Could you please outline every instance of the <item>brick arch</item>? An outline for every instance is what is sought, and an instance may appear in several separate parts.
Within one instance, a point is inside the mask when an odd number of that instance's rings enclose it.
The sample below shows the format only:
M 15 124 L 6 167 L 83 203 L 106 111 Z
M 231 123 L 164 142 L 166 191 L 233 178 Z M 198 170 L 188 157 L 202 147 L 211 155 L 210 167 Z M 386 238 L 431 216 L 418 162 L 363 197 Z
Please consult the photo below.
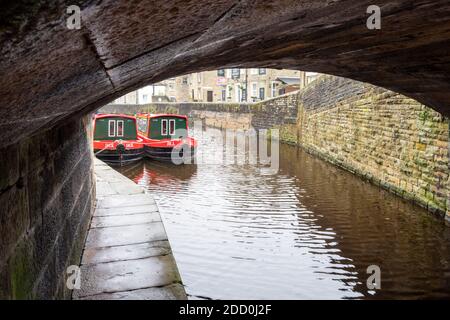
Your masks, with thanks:
M 269 2 L 265 0 L 226 0 L 208 1 L 163 0 L 147 1 L 109 0 L 101 1 L 89 0 L 67 1 L 63 0 L 57 3 L 16 1 L 5 4 L 1 14 L 0 48 L 0 129 L 3 133 L 0 138 L 2 144 L 14 143 L 42 129 L 89 112 L 131 90 L 172 76 L 221 67 L 258 67 L 288 68 L 332 74 L 372 83 L 412 97 L 446 115 L 450 114 L 450 3 L 446 0 L 381 0 L 376 2 L 382 8 L 382 29 L 377 31 L 366 29 L 367 8 L 374 0 L 281 0 Z M 66 26 L 66 7 L 76 2 L 82 9 L 81 30 L 69 30 Z

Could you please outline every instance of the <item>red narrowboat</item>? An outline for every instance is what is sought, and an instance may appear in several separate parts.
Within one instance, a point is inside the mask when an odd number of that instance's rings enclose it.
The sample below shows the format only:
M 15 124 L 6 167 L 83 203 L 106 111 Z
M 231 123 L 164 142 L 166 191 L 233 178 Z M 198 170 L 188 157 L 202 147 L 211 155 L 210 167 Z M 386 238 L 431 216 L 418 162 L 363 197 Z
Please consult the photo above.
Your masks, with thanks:
M 196 140 L 188 135 L 188 121 L 187 116 L 174 114 L 136 114 L 138 133 L 138 137 L 143 140 L 144 144 L 145 155 L 150 158 L 161 161 L 169 161 L 175 164 L 191 163 L 195 155 L 197 144 Z
M 124 164 L 142 159 L 144 155 L 144 147 L 143 142 L 138 136 L 136 124 L 136 118 L 132 116 L 121 114 L 96 114 L 94 120 L 93 146 L 96 157 L 106 162 L 114 164 Z

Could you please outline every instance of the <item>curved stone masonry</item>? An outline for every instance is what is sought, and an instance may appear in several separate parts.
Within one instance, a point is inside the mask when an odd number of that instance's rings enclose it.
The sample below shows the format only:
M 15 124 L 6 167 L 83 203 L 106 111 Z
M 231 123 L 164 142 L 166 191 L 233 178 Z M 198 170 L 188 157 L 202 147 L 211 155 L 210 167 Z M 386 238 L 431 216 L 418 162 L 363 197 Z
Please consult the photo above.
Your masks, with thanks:
M 49 299 L 70 297 L 70 292 L 65 285 L 66 279 L 66 268 L 70 265 L 79 264 L 88 225 L 91 217 L 95 199 L 95 184 L 92 171 L 92 145 L 90 139 L 90 117 L 84 117 L 40 133 L 15 145 L 0 149 L 0 233 L 0 299 Z
M 368 82 L 412 97 L 446 115 L 450 113 L 450 81 L 448 48 L 450 44 L 450 3 L 446 0 L 378 0 L 382 12 L 382 30 L 366 29 L 367 8 L 374 1 L 281 0 L 268 2 L 264 0 L 221 0 L 215 1 L 155 0 L 150 7 L 147 1 L 107 0 L 76 0 L 82 11 L 81 30 L 68 30 L 66 8 L 75 1 L 19 1 L 2 3 L 0 18 L 0 141 L 2 149 L 0 153 L 0 216 L 2 228 L 0 246 L 0 298 L 44 298 L 67 297 L 68 292 L 64 285 L 65 267 L 77 260 L 88 219 L 92 212 L 92 154 L 88 152 L 89 148 L 85 115 L 129 91 L 176 75 L 222 67 L 278 67 L 333 74 Z
M 48 127 L 88 113 L 133 89 L 174 76 L 196 71 L 226 67 L 266 67 L 295 69 L 332 74 L 367 82 L 410 96 L 444 114 L 449 114 L 450 96 L 449 49 L 450 41 L 450 3 L 446 0 L 381 0 L 377 2 L 382 12 L 382 30 L 369 30 L 366 25 L 368 7 L 374 4 L 372 0 L 349 1 L 285 0 L 272 1 L 258 0 L 224 0 L 212 1 L 158 0 L 149 5 L 147 1 L 107 0 L 103 1 L 81 0 L 74 2 L 81 8 L 81 29 L 67 29 L 67 7 L 75 1 L 19 1 L 3 4 L 0 13 L 0 114 L 1 145 L 11 144 Z

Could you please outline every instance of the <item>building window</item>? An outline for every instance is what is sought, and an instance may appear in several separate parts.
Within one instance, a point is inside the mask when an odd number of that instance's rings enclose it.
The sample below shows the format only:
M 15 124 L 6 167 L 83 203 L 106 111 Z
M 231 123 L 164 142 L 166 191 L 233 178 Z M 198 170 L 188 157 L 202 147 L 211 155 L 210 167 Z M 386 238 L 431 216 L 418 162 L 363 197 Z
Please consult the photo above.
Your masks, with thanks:
M 225 102 L 226 100 L 226 91 L 224 88 L 221 92 L 221 100 Z
M 265 98 L 265 88 L 260 88 L 259 91 L 259 98 L 262 100 L 266 99 Z
M 148 95 L 147 94 L 143 94 L 143 98 L 142 96 L 143 100 L 143 102 L 146 103 L 148 98 Z
M 265 75 L 266 73 L 266 68 L 259 68 L 259 75 Z
M 222 77 L 226 76 L 225 75 L 225 69 L 218 69 L 217 72 L 217 76 Z
M 213 102 L 213 91 L 209 90 L 207 92 L 207 102 Z
M 115 131 L 116 125 L 115 120 L 109 120 L 108 125 L 108 136 L 110 137 L 114 137 L 115 135 Z
M 241 102 L 242 92 L 242 91 L 239 84 L 236 84 L 235 87 L 235 101 L 237 102 Z
M 242 89 L 242 101 L 247 101 L 247 89 L 243 88 Z
M 175 135 L 175 119 L 170 119 L 169 122 L 169 135 Z
M 124 135 L 124 121 L 122 120 L 118 120 L 117 123 L 117 130 L 116 130 L 118 138 L 119 137 L 123 137 Z
M 161 135 L 167 135 L 168 129 L 168 121 L 167 119 L 163 119 L 161 122 Z
M 188 77 L 183 77 L 182 80 L 182 84 L 188 84 Z
M 232 95 L 233 89 L 232 85 L 227 85 L 227 92 L 228 90 L 227 96 L 227 100 L 228 100 L 232 99 Z
M 271 85 L 271 97 L 276 97 L 276 90 L 277 84 L 276 82 L 272 82 Z
M 252 98 L 256 98 L 257 96 L 257 83 L 253 83 L 251 84 L 252 88 Z
M 240 69 L 238 68 L 233 68 L 232 71 L 232 78 L 235 79 L 239 79 L 240 75 Z
M 253 75 L 257 75 L 258 73 L 258 69 L 256 68 L 251 68 L 250 74 Z

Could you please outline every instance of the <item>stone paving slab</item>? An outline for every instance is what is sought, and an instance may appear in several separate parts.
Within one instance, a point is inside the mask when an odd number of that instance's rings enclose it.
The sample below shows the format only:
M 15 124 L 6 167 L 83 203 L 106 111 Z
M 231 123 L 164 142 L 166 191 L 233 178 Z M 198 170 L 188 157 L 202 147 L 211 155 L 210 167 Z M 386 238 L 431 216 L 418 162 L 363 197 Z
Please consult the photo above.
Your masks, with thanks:
M 86 241 L 81 266 L 81 289 L 73 291 L 73 299 L 142 299 L 146 300 L 159 299 L 186 299 L 186 295 L 156 203 L 151 195 L 145 194 L 143 189 L 102 162 L 96 159 L 95 164 L 95 171 L 97 183 L 97 206 Z
M 146 243 L 128 245 L 99 248 L 86 248 L 83 255 L 82 264 L 92 264 L 110 262 L 121 261 L 146 258 L 154 256 L 159 256 L 171 254 L 171 249 L 168 241 L 154 241 Z
M 154 288 L 141 289 L 130 291 L 119 292 L 107 294 L 100 294 L 83 298 L 80 299 L 85 300 L 85 299 L 96 300 L 185 300 L 186 296 L 184 288 L 181 284 L 174 284 L 158 288 L 154 287 Z
M 102 228 L 92 228 L 89 232 L 85 246 L 86 248 L 95 247 L 104 247 L 125 245 L 156 241 L 167 240 L 167 236 L 162 222 L 154 222 L 145 224 L 129 226 L 121 226 Z
M 141 259 L 130 260 L 84 265 L 81 268 L 82 279 L 81 284 L 81 290 L 74 290 L 74 297 L 85 297 L 105 293 L 111 293 L 156 287 L 161 287 L 181 282 L 175 263 L 173 256 L 171 255 L 160 256 Z
M 151 196 L 142 193 L 140 194 L 124 195 L 120 194 L 108 195 L 107 197 L 99 198 L 97 204 L 97 208 L 103 209 L 104 208 L 112 208 L 116 209 L 120 207 L 138 206 L 147 205 L 156 205 L 155 201 Z
M 162 217 L 156 212 L 151 213 L 141 213 L 124 215 L 108 216 L 100 216 L 98 217 L 94 216 L 91 223 L 91 228 L 111 227 L 118 226 L 122 226 L 142 224 L 156 222 L 160 222 Z
M 156 204 L 152 205 L 148 205 L 132 206 L 127 207 L 109 208 L 97 208 L 95 216 L 99 217 L 104 216 L 121 215 L 125 215 L 142 213 L 157 214 L 159 217 L 159 213 L 158 208 Z

